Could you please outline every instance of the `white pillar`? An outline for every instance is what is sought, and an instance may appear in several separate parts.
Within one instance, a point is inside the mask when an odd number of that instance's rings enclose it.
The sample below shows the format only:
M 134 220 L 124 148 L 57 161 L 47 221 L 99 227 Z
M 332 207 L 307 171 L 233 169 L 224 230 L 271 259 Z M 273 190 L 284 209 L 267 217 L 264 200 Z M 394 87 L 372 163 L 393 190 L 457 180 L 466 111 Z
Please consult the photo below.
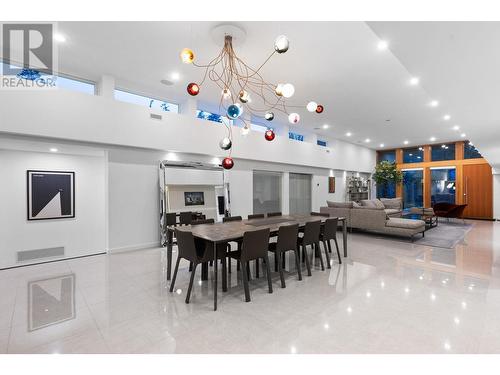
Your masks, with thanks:
M 98 95 L 101 96 L 109 98 L 114 98 L 115 82 L 115 81 L 114 77 L 106 75 L 103 75 L 99 81 L 97 85 L 98 89 Z

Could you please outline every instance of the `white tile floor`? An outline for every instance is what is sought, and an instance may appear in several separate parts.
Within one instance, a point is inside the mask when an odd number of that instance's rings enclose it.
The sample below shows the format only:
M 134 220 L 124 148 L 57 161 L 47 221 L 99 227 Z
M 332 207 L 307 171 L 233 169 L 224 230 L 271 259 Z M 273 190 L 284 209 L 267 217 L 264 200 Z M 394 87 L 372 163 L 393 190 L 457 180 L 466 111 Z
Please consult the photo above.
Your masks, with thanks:
M 212 281 L 201 282 L 199 272 L 190 305 L 184 303 L 188 280 L 187 262 L 182 262 L 175 293 L 168 293 L 164 249 L 154 249 L 79 259 L 9 270 L 0 272 L 0 352 L 5 353 L 500 353 L 500 240 L 500 223 L 478 221 L 462 243 L 455 250 L 424 247 L 399 240 L 358 233 L 349 235 L 349 255 L 341 266 L 335 260 L 331 270 L 320 271 L 317 263 L 313 276 L 299 282 L 294 273 L 286 275 L 287 289 L 280 289 L 278 274 L 273 272 L 274 294 L 268 294 L 265 277 L 251 282 L 252 303 L 243 303 L 243 289 L 234 265 L 228 293 L 219 292 L 219 311 L 212 311 Z M 62 279 L 71 279 L 74 286 L 61 294 Z

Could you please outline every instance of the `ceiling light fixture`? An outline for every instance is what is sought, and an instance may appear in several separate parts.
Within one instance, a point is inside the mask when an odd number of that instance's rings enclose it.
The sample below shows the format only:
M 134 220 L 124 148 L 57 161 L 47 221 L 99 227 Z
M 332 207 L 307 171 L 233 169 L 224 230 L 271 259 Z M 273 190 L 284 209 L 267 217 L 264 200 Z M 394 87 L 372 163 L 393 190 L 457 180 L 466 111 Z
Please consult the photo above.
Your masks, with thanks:
M 458 125 L 454 125 L 452 129 L 456 131 L 460 129 L 460 128 Z
M 432 107 L 436 107 L 439 106 L 439 102 L 437 100 L 433 100 L 428 104 Z
M 385 146 L 382 142 L 379 146 L 379 147 L 384 148 Z
M 466 136 L 465 132 L 464 134 L 463 132 L 460 136 L 462 137 L 460 138 L 465 138 Z
M 330 126 L 327 124 L 325 124 L 321 127 L 324 129 L 328 129 Z
M 368 143 L 372 141 L 368 138 L 367 138 L 363 141 L 366 143 Z
M 378 42 L 377 46 L 378 50 L 386 50 L 388 49 L 388 45 L 389 45 L 387 41 L 383 40 L 382 40 Z
M 417 77 L 412 77 L 409 82 L 411 83 L 409 84 L 414 86 L 419 84 L 419 78 Z
M 180 78 L 180 74 L 177 72 L 173 72 L 171 75 L 171 79 L 174 81 L 178 81 Z
M 64 35 L 57 33 L 56 32 L 53 36 L 53 39 L 58 42 L 61 42 L 62 43 L 66 41 L 66 39 Z
M 406 139 L 403 143 L 406 145 L 410 144 L 409 143 L 408 139 L 407 141 Z
M 283 35 L 277 37 L 274 43 L 274 49 L 259 67 L 255 68 L 251 67 L 237 55 L 233 47 L 233 35 L 235 35 L 234 41 L 241 40 L 238 35 L 245 35 L 244 31 L 232 25 L 222 25 L 213 30 L 223 32 L 223 47 L 213 59 L 207 64 L 196 64 L 193 50 L 185 48 L 181 51 L 180 57 L 183 62 L 203 69 L 203 79 L 198 83 L 191 82 L 188 86 L 188 93 L 193 96 L 198 95 L 206 83 L 210 81 L 221 89 L 222 93 L 219 99 L 219 113 L 226 113 L 227 118 L 231 120 L 241 120 L 246 128 L 253 118 L 258 117 L 264 118 L 268 121 L 272 121 L 277 110 L 287 116 L 290 123 L 297 124 L 300 120 L 300 115 L 291 109 L 302 108 L 321 114 L 324 110 L 324 106 L 313 101 L 309 101 L 306 106 L 289 105 L 285 99 L 291 98 L 295 92 L 294 86 L 290 83 L 271 83 L 264 80 L 260 71 L 275 54 L 283 54 L 289 50 L 289 39 Z M 232 141 L 231 121 L 223 121 L 227 131 L 227 138 Z M 252 96 L 260 99 L 258 105 L 250 105 Z M 229 148 L 228 158 L 231 159 L 232 148 Z
M 447 114 L 448 115 L 444 115 L 443 118 L 446 122 L 447 121 L 451 119 L 451 116 Z
M 345 135 L 348 137 L 351 137 L 352 135 L 352 133 L 351 132 L 347 132 Z
M 432 142 L 436 141 L 436 137 L 431 137 L 430 140 Z
M 56 148 L 50 148 L 50 150 L 49 148 L 50 152 L 55 152 L 53 153 L 58 152 L 58 149 Z

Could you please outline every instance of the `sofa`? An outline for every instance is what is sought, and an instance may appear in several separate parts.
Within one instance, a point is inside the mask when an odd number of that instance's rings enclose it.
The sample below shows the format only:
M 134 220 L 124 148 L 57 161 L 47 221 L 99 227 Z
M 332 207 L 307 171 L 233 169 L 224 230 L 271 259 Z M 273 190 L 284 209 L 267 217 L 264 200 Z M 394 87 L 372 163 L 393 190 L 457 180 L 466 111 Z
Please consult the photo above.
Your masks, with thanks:
M 327 207 L 320 207 L 320 212 L 328 214 L 332 217 L 345 217 L 348 228 L 398 236 L 405 236 L 410 237 L 413 241 L 415 234 L 422 234 L 424 237 L 425 226 L 425 222 L 421 220 L 407 219 L 401 217 L 403 211 L 396 206 L 397 200 L 391 200 L 387 205 L 378 199 L 369 201 L 361 201 L 359 204 L 355 202 L 327 202 Z

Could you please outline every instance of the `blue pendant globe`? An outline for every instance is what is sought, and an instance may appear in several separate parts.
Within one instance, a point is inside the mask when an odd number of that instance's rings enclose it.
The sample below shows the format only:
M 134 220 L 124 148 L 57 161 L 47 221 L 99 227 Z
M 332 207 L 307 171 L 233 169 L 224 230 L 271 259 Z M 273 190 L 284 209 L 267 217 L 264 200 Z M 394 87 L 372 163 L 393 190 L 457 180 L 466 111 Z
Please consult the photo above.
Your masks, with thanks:
M 229 118 L 234 119 L 238 118 L 242 113 L 242 109 L 240 105 L 236 104 L 233 104 L 229 106 L 227 110 L 227 114 Z

